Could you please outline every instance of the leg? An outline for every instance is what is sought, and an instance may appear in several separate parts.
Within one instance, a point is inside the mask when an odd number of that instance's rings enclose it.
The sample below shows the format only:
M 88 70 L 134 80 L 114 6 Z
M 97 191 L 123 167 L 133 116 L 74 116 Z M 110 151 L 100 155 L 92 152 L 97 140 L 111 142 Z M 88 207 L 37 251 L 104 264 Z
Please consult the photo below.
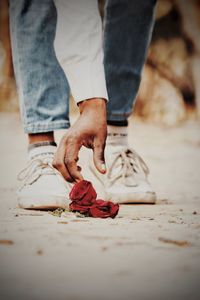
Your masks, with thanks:
M 65 75 L 56 58 L 53 44 L 55 36 L 57 17 L 56 9 L 52 0 L 39 1 L 37 0 L 10 0 L 10 20 L 11 36 L 13 60 L 16 79 L 19 93 L 21 112 L 25 133 L 33 134 L 51 132 L 57 129 L 69 127 L 68 112 L 68 105 L 69 87 Z
M 106 152 L 107 176 L 101 179 L 105 187 L 105 194 L 107 198 L 119 203 L 155 203 L 156 196 L 147 179 L 148 173 L 148 168 L 140 156 L 132 149 L 128 145 L 128 141 L 127 137 L 128 133 L 127 127 L 128 123 L 127 118 L 131 114 L 132 108 L 138 89 L 140 83 L 142 67 L 144 63 L 149 42 L 152 30 L 155 0 L 107 0 L 105 16 L 104 51 L 104 60 L 108 94 L 109 99 L 107 112 L 108 134 Z
M 21 112 L 25 132 L 29 134 L 29 159 L 27 167 L 19 174 L 19 179 L 23 182 L 21 187 L 18 192 L 18 197 L 19 205 L 24 208 L 39 209 L 53 209 L 59 207 L 68 207 L 68 200 L 69 188 L 61 177 L 52 166 L 53 157 L 56 149 L 53 134 L 53 130 L 69 127 L 68 112 L 68 106 L 69 86 L 63 71 L 56 58 L 53 45 L 55 36 L 57 16 L 56 9 L 52 0 L 46 0 L 42 1 L 34 0 L 10 0 L 10 24 L 12 48 L 14 67 L 19 93 Z
M 156 2 L 155 0 L 107 0 L 105 11 L 105 22 L 104 45 L 104 59 L 107 87 L 109 100 L 107 114 L 108 123 L 115 125 L 117 121 L 121 121 L 119 124 L 127 123 L 127 117 L 131 114 L 133 105 L 140 83 L 142 68 L 144 64 L 148 46 L 150 40 L 153 24 L 154 9 Z

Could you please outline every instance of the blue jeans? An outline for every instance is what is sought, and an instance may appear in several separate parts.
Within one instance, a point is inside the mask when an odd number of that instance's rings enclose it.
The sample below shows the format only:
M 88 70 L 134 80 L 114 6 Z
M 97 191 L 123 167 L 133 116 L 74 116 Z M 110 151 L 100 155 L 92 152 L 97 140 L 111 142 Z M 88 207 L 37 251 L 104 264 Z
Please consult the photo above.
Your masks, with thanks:
M 30 133 L 46 132 L 70 127 L 69 116 L 69 96 L 70 90 L 68 82 L 63 70 L 59 64 L 55 54 L 54 43 L 57 20 L 57 12 L 53 0 L 10 0 L 10 27 L 14 69 L 19 93 L 21 113 L 25 132 Z M 136 94 L 140 83 L 142 66 L 143 67 L 150 38 L 152 32 L 154 11 L 156 0 L 108 0 L 105 7 L 104 46 L 104 61 L 105 71 L 109 101 L 107 108 L 108 121 L 125 121 L 131 113 Z
M 107 117 L 108 121 L 126 121 L 129 115 L 131 114 L 136 96 L 138 91 L 141 79 L 141 73 L 145 60 L 152 32 L 154 20 L 154 15 L 156 0 L 108 0 L 105 9 L 105 20 L 104 43 L 104 63 L 105 71 L 109 102 L 107 108 Z

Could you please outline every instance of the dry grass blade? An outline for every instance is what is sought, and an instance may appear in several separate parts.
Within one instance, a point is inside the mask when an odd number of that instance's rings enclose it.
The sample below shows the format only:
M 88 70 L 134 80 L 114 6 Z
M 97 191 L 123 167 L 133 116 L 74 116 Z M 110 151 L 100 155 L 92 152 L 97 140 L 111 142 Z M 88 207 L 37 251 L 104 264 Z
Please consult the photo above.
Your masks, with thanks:
M 164 243 L 166 243 L 173 244 L 177 246 L 184 247 L 190 246 L 190 243 L 188 241 L 184 240 L 175 240 L 161 237 L 160 236 L 159 241 L 160 241 Z
M 0 240 L 0 245 L 12 245 L 15 243 L 11 240 L 4 239 Z

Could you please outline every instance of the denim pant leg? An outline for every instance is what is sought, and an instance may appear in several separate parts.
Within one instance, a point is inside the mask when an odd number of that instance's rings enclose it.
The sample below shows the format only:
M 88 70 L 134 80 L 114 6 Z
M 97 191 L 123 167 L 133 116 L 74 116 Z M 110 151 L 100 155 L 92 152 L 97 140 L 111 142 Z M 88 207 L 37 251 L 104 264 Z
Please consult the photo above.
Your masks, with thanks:
M 132 111 L 133 104 L 140 84 L 142 68 L 144 64 L 153 26 L 154 15 L 156 0 L 107 0 L 105 8 L 105 15 L 104 48 L 104 62 L 107 87 L 109 100 L 107 110 L 107 117 L 108 121 L 125 121 Z
M 57 60 L 54 49 L 54 41 L 56 29 L 57 17 L 57 12 L 53 0 L 9 0 L 10 12 L 10 26 L 13 61 L 16 79 L 19 93 L 21 113 L 25 132 L 30 133 L 46 132 L 69 127 L 68 110 L 69 112 L 69 85 L 62 69 Z

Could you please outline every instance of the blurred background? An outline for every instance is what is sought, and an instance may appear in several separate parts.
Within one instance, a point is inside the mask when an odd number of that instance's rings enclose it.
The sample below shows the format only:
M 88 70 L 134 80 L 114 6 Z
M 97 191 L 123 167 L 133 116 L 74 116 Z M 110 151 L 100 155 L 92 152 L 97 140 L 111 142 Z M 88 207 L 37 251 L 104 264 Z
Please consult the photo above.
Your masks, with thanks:
M 192 0 L 188 1 L 182 0 L 159 0 L 157 6 L 156 21 L 146 63 L 143 72 L 143 76 L 134 112 L 134 114 L 138 116 L 144 120 L 168 126 L 174 126 L 189 119 L 196 120 L 200 118 L 200 19 L 200 0 Z M 8 0 L 1 0 L 0 3 L 0 111 L 10 112 L 19 110 L 14 75 L 13 71 L 9 30 L 8 7 Z M 100 0 L 99 4 L 101 12 L 103 12 L 104 1 Z
M 8 0 L 0 0 L 0 134 L 1 138 L 0 159 L 0 299 L 13 300 L 19 299 L 58 300 L 74 299 L 79 300 L 107 299 L 111 295 L 109 299 L 166 300 L 172 299 L 181 300 L 200 300 L 199 282 L 200 274 L 200 170 L 200 89 L 200 0 L 158 0 L 155 25 L 146 63 L 143 72 L 142 80 L 134 112 L 134 122 L 129 121 L 130 145 L 140 153 L 150 167 L 150 181 L 158 196 L 157 206 L 141 205 L 120 206 L 120 216 L 114 220 L 103 220 L 65 215 L 61 217 L 44 212 L 24 211 L 17 208 L 16 189 L 19 184 L 17 174 L 26 163 L 27 139 L 20 126 L 18 101 L 13 70 L 9 32 Z M 94 180 L 88 169 L 88 158 L 91 153 L 89 149 L 84 149 L 79 160 L 87 179 Z M 95 188 L 102 193 L 104 189 L 95 182 Z M 71 112 L 75 112 L 76 106 L 71 99 Z M 103 1 L 99 1 L 100 10 L 103 17 Z M 55 137 L 59 140 L 63 134 L 60 130 Z M 76 115 L 72 113 L 72 118 L 75 119 Z

